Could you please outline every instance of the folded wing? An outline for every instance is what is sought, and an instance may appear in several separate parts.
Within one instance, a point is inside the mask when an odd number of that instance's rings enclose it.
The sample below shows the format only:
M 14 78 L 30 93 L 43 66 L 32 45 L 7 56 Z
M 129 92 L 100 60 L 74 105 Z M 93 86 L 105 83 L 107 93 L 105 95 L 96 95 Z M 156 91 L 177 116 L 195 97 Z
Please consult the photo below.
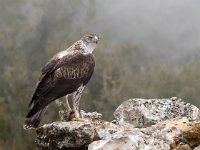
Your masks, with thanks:
M 78 87 L 83 84 L 83 85 L 87 84 L 91 77 L 93 73 L 95 64 L 94 57 L 92 54 L 84 54 L 77 51 L 73 53 L 67 54 L 61 58 L 55 55 L 45 66 L 42 70 L 42 74 L 38 83 L 34 94 L 30 103 L 29 104 L 28 113 L 26 117 L 28 118 L 32 116 L 39 111 L 45 107 L 51 102 L 65 95 L 72 93 L 77 90 Z

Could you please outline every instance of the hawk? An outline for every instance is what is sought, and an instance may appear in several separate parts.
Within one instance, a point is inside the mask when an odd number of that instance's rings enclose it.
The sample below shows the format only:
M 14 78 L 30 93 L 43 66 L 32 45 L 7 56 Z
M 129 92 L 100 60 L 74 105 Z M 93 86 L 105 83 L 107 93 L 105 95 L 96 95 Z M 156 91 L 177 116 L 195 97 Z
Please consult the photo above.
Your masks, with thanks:
M 67 110 L 68 111 L 72 110 L 69 105 L 68 98 L 69 95 L 72 94 L 73 107 L 73 111 L 75 118 L 80 119 L 79 104 L 80 98 L 85 86 L 89 81 L 93 73 L 95 65 L 95 61 L 94 56 L 92 53 L 98 44 L 99 38 L 96 34 L 86 34 L 82 38 L 67 49 L 58 53 L 51 58 L 41 71 L 41 75 L 36 87 L 35 91 L 30 102 L 28 106 L 28 111 L 24 125 L 24 129 L 29 129 L 38 127 L 43 115 L 47 109 L 47 105 L 59 98 L 64 97 L 64 101 L 63 99 L 62 102 Z

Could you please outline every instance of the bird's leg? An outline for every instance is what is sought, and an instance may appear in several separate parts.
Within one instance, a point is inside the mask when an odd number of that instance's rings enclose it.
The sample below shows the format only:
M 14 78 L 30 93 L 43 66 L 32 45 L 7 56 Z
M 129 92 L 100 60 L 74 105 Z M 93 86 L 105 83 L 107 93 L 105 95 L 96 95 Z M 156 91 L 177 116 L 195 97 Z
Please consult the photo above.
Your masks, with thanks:
M 71 108 L 69 104 L 68 97 L 68 95 L 67 95 L 61 100 L 60 100 L 64 106 L 65 108 L 65 110 L 63 111 L 59 111 L 59 115 L 62 121 L 67 121 L 72 120 L 70 119 L 74 117 L 74 112 Z
M 66 95 L 64 101 L 63 99 L 63 104 L 67 111 L 72 109 L 70 108 L 72 107 L 70 107 L 68 99 L 68 95 Z
M 80 117 L 79 104 L 80 100 L 82 92 L 83 92 L 84 88 L 84 86 L 80 86 L 77 90 L 78 91 L 74 92 L 73 97 L 73 106 L 75 118 L 71 119 L 76 121 L 80 121 L 83 119 L 80 119 L 81 115 Z

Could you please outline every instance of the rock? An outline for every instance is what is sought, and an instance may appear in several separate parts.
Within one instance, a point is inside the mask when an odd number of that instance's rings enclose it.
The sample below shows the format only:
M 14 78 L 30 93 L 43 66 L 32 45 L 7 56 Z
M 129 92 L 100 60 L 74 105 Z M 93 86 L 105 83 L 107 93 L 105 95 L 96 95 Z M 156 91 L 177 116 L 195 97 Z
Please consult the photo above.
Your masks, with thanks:
M 123 125 L 125 126 L 118 125 L 108 122 L 102 122 L 102 124 L 100 124 L 95 128 L 99 139 L 107 139 L 111 137 L 114 133 L 121 131 L 127 130 L 131 130 L 133 127 L 129 125 Z
M 112 134 L 103 140 L 95 141 L 90 144 L 88 148 L 88 150 L 116 150 L 114 149 L 121 150 L 144 150 L 142 149 L 149 150 L 168 150 L 173 147 L 172 146 L 174 143 L 174 147 L 177 147 L 177 143 L 180 139 L 179 138 L 182 133 L 182 131 L 175 127 L 171 126 L 167 126 L 168 122 L 164 122 L 147 128 L 130 128 L 130 126 L 125 128 L 119 125 L 119 131 L 116 132 Z
M 83 110 L 80 111 L 82 117 L 85 119 L 92 121 L 95 121 L 103 119 L 102 118 L 102 114 L 96 112 L 92 112 L 91 114 L 91 112 L 87 112 L 87 113 Z
M 38 149 L 43 150 L 87 150 L 85 149 L 94 150 L 165 150 L 200 150 L 197 146 L 200 145 L 200 130 L 199 109 L 191 104 L 186 103 L 179 99 L 175 98 L 169 99 L 159 99 L 161 100 L 151 99 L 147 100 L 143 99 L 133 99 L 126 101 L 120 105 L 114 114 L 116 118 L 116 121 L 109 122 L 102 120 L 102 115 L 96 112 L 88 113 L 81 111 L 81 115 L 84 119 L 84 121 L 80 121 L 56 122 L 42 126 L 37 131 L 36 144 L 37 142 Z
M 111 138 L 106 140 L 102 140 L 96 141 L 89 145 L 88 150 L 144 150 L 142 149 L 149 150 L 164 150 L 164 149 L 168 150 L 170 149 L 170 145 L 162 140 L 156 139 L 153 137 L 144 133 L 138 129 L 139 130 L 127 131 L 122 131 L 114 133 Z
M 193 149 L 195 150 L 200 150 L 200 146 L 198 146 Z
M 167 99 L 131 99 L 124 102 L 115 110 L 114 115 L 119 124 L 124 124 L 128 123 L 132 124 L 136 127 L 145 127 L 153 125 L 161 121 L 178 117 L 187 117 L 190 121 L 200 119 L 200 110 L 195 106 L 185 102 L 178 98 L 174 97 L 173 98 Z
M 183 136 L 185 139 L 188 144 L 189 142 L 189 145 L 193 147 L 196 146 L 200 145 L 200 122 L 195 122 L 197 123 L 193 122 L 195 123 L 191 123 L 186 126 L 183 130 Z
M 85 111 L 81 110 L 80 109 L 80 113 L 83 119 L 84 118 L 86 120 L 91 120 L 89 121 L 97 120 L 102 118 L 102 114 L 95 112 L 89 113 L 91 112 L 86 113 Z M 64 110 L 60 110 L 62 111 L 59 111 L 59 115 L 61 119 L 61 121 L 71 121 L 75 116 L 74 111 L 72 110 L 68 111 Z
M 89 113 L 91 112 L 87 113 L 85 111 L 81 110 L 81 115 L 84 119 L 84 121 L 70 121 L 64 122 L 62 121 L 56 122 L 49 124 L 44 125 L 41 127 L 37 129 L 37 134 L 36 141 L 38 148 L 39 149 L 44 150 L 48 149 L 49 150 L 58 150 L 63 149 L 76 150 L 80 150 L 87 149 L 88 143 L 89 145 L 92 141 L 100 139 L 100 134 L 102 133 L 104 135 L 102 130 L 100 128 L 105 126 L 107 122 L 104 121 L 100 118 L 102 118 L 102 114 L 95 112 Z M 105 132 L 108 132 L 109 128 L 105 129 Z M 97 131 L 98 129 L 99 133 L 98 135 Z
M 90 122 L 85 122 L 71 121 L 69 122 L 56 122 L 49 124 L 43 126 L 38 129 L 37 128 L 37 133 L 36 142 L 39 149 L 44 150 L 54 150 L 67 149 L 67 148 L 71 150 L 72 148 L 77 149 L 79 148 L 84 149 L 84 147 L 85 147 L 95 139 L 96 133 L 93 126 Z
M 167 150 L 171 149 L 178 150 L 189 150 L 193 149 L 190 147 L 196 147 L 194 146 L 200 145 L 199 135 L 199 127 L 200 121 L 196 122 L 198 121 L 191 122 L 185 117 L 181 118 L 175 118 L 170 120 L 166 120 L 146 128 L 131 128 L 131 126 L 126 127 L 121 125 L 117 125 L 119 131 L 114 132 L 113 134 L 108 134 L 110 135 L 105 137 L 101 140 L 95 141 L 90 144 L 88 148 L 90 150 L 108 150 L 106 149 L 113 150 L 117 149 L 120 150 L 144 150 L 142 149 L 149 150 Z
M 185 145 L 179 145 L 173 150 L 192 150 L 190 146 L 187 144 L 183 144 Z

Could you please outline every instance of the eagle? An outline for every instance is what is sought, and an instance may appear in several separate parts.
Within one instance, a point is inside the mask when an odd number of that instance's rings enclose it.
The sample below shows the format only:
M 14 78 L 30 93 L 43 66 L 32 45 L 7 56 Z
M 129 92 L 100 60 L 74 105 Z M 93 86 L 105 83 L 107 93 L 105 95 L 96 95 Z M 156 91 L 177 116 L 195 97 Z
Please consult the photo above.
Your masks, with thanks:
M 23 126 L 25 130 L 26 129 L 37 128 L 49 104 L 54 101 L 60 98 L 65 97 L 61 101 L 64 106 L 68 112 L 73 111 L 74 118 L 78 120 L 81 119 L 79 108 L 79 102 L 83 91 L 85 86 L 90 80 L 94 70 L 95 64 L 95 59 L 92 53 L 96 47 L 99 41 L 99 37 L 94 34 L 87 34 L 83 36 L 83 37 L 68 48 L 54 55 L 42 69 L 40 78 L 36 85 L 36 89 L 28 106 L 28 112 L 26 116 L 26 119 Z M 68 100 L 68 95 L 72 95 L 73 109 L 71 109 Z

